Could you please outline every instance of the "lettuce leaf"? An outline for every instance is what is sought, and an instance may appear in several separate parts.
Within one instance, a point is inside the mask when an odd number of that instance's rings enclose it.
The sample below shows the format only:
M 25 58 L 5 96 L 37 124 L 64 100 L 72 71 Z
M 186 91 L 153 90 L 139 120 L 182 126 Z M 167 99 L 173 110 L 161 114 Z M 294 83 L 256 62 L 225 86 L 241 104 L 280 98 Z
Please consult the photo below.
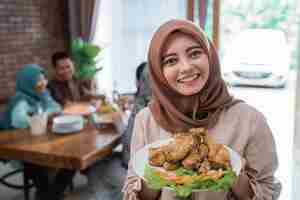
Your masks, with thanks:
M 146 165 L 145 170 L 144 177 L 148 186 L 153 189 L 158 190 L 163 188 L 164 187 L 169 187 L 173 189 L 176 193 L 177 196 L 187 198 L 185 197 L 189 197 L 192 193 L 193 189 L 207 189 L 211 191 L 217 192 L 222 191 L 228 191 L 231 187 L 236 177 L 236 175 L 234 171 L 233 170 L 229 170 L 225 171 L 224 176 L 218 180 L 216 181 L 212 179 L 198 180 L 196 180 L 191 183 L 189 183 L 181 185 L 175 183 L 171 181 L 165 180 L 161 177 L 156 174 L 154 169 L 148 165 Z M 196 174 L 196 172 L 189 170 L 185 169 L 181 167 L 181 168 L 177 169 L 175 172 L 177 176 L 184 176 L 188 175 L 192 176 Z

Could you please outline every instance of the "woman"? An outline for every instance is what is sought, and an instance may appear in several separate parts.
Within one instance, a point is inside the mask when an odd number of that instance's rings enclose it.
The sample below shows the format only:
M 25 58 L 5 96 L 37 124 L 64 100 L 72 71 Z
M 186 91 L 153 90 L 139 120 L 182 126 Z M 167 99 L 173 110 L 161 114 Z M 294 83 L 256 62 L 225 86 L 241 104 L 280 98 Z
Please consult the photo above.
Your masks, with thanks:
M 148 69 L 147 64 L 146 62 L 143 62 L 137 67 L 136 72 L 136 84 L 137 90 L 135 94 L 135 98 L 134 105 L 129 118 L 128 120 L 128 124 L 123 134 L 122 135 L 122 141 L 123 146 L 122 155 L 122 165 L 126 168 L 128 168 L 128 164 L 130 156 L 130 143 L 132 135 L 134 125 L 134 121 L 137 113 L 142 109 L 147 106 L 151 98 L 151 89 L 149 83 L 149 73 Z
M 146 69 L 146 63 L 144 62 L 137 67 L 136 73 L 136 77 L 137 91 L 135 95 L 135 101 L 133 110 L 128 121 L 128 125 L 122 122 L 121 116 L 119 114 L 115 115 L 114 120 L 119 132 L 123 133 L 122 136 L 122 142 L 123 146 L 121 158 L 119 153 L 115 152 L 108 157 L 96 163 L 84 172 L 88 178 L 88 188 L 78 196 L 81 199 L 85 199 L 89 200 L 91 199 L 108 200 L 113 199 L 115 200 L 122 199 L 122 195 L 121 191 L 126 175 L 126 170 L 129 157 L 129 141 L 131 137 L 132 133 L 134 118 L 138 110 L 146 106 L 150 95 L 150 89 L 148 85 L 148 72 Z
M 0 124 L 0 128 L 4 129 L 15 128 L 25 128 L 29 127 L 28 117 L 33 114 L 38 112 L 39 109 L 49 114 L 56 113 L 61 111 L 61 107 L 51 97 L 46 89 L 47 83 L 45 76 L 45 72 L 42 68 L 37 65 L 33 64 L 28 64 L 18 71 L 16 77 L 16 93 L 10 100 L 8 106 L 6 110 L 4 119 Z
M 47 84 L 47 80 L 45 77 L 45 71 L 40 66 L 33 64 L 24 65 L 17 73 L 16 79 L 16 94 L 11 99 L 6 110 L 4 119 L 1 121 L 0 126 L 2 129 L 21 128 L 29 128 L 28 118 L 33 114 L 42 111 L 47 112 L 50 116 L 59 112 L 61 112 L 61 108 L 58 103 L 55 102 L 49 94 L 46 88 Z M 70 184 L 75 172 L 67 170 L 56 170 L 28 163 L 24 163 L 24 170 L 33 181 L 37 189 L 37 198 L 43 200 L 58 200 L 62 199 L 66 187 Z M 50 181 L 49 174 L 55 174 L 52 181 Z
M 232 200 L 239 199 L 248 199 L 271 200 L 274 192 L 273 186 L 274 174 L 278 164 L 274 140 L 271 132 L 263 115 L 255 109 L 245 103 L 230 96 L 223 80 L 222 81 L 218 56 L 215 49 L 203 31 L 190 22 L 179 20 L 171 20 L 160 27 L 154 35 L 151 42 L 148 56 L 153 99 L 147 107 L 137 114 L 131 144 L 131 159 L 137 150 L 154 141 L 170 138 L 174 132 L 186 131 L 194 127 L 207 127 L 210 135 L 219 143 L 227 145 L 239 153 L 243 158 L 245 164 L 243 170 L 232 187 L 226 198 Z M 150 190 L 134 172 L 130 162 L 128 176 L 123 189 L 125 200 L 154 199 L 172 200 L 176 199 L 171 191 L 164 189 L 159 192 Z M 191 199 L 201 199 L 201 193 L 194 193 Z

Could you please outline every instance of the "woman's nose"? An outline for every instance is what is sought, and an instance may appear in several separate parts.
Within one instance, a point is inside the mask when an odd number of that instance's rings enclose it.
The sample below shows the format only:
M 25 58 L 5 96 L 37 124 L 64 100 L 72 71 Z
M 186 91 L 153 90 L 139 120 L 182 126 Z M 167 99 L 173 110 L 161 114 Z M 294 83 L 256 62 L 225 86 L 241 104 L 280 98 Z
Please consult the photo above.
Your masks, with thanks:
M 189 61 L 189 60 L 184 58 L 182 59 L 181 60 L 181 65 L 180 70 L 181 72 L 188 71 L 191 69 L 192 69 L 192 65 Z

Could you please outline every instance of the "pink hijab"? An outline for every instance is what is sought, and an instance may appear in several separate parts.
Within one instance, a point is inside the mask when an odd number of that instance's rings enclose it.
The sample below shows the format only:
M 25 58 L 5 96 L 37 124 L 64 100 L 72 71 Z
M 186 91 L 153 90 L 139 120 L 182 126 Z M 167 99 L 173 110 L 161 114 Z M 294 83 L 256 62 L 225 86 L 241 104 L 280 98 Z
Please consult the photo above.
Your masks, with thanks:
M 182 20 L 171 20 L 164 24 L 157 30 L 152 39 L 150 45 L 148 57 L 150 73 L 150 77 L 153 94 L 153 99 L 149 106 L 155 120 L 160 126 L 168 131 L 173 132 L 186 131 L 191 128 L 196 127 L 204 127 L 208 128 L 212 127 L 216 124 L 221 111 L 241 101 L 233 98 L 228 91 L 226 85 L 221 76 L 219 60 L 216 50 L 203 31 L 197 26 L 190 22 Z M 206 83 L 200 92 L 191 96 L 186 96 L 182 95 L 169 86 L 163 74 L 162 67 L 162 55 L 164 46 L 169 36 L 175 32 L 182 32 L 192 37 L 198 41 L 208 56 L 209 62 L 209 77 Z M 182 107 L 183 104 L 191 106 L 187 108 Z M 195 116 L 203 116 L 197 119 Z M 191 111 L 193 116 L 189 115 Z

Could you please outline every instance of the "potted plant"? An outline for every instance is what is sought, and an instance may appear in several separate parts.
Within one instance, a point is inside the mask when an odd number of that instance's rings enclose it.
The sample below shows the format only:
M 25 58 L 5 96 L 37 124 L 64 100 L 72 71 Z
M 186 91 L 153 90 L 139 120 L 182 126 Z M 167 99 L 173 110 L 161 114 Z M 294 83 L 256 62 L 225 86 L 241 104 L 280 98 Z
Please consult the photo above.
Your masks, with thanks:
M 71 51 L 72 59 L 74 60 L 75 68 L 76 72 L 75 73 L 76 78 L 80 80 L 92 80 L 96 74 L 96 73 L 102 69 L 102 67 L 97 67 L 96 57 L 97 57 L 102 50 L 102 48 L 96 45 L 84 41 L 80 38 L 76 39 L 74 39 L 71 43 Z

